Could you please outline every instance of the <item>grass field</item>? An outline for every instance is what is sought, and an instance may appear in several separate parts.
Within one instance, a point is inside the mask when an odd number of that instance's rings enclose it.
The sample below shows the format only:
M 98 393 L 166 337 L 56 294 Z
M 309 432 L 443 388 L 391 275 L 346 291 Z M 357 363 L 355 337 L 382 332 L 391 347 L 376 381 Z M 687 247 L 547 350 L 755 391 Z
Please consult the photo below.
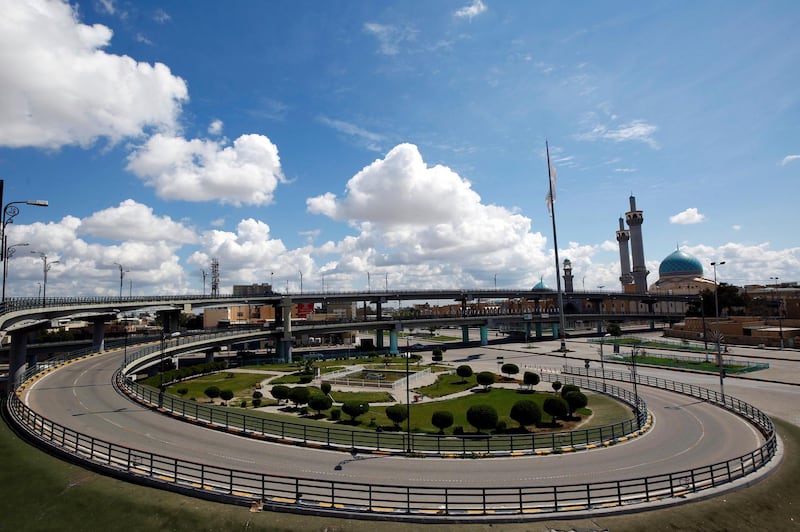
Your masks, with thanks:
M 0 530 L 69 532 L 91 530 L 136 532 L 158 530 L 185 532 L 265 530 L 280 532 L 309 531 L 350 532 L 371 532 L 378 528 L 383 532 L 413 532 L 431 530 L 438 532 L 488 532 L 494 530 L 513 532 L 549 532 L 555 530 L 610 530 L 616 532 L 648 531 L 657 532 L 677 531 L 696 532 L 774 530 L 797 530 L 800 519 L 797 494 L 800 487 L 800 430 L 797 426 L 775 420 L 785 446 L 785 456 L 777 472 L 753 486 L 706 500 L 653 511 L 620 516 L 554 520 L 523 523 L 447 524 L 429 525 L 391 521 L 380 522 L 272 512 L 250 513 L 246 508 L 205 501 L 173 493 L 140 486 L 99 475 L 52 457 L 20 440 L 4 423 L 0 423 Z M 462 462 L 452 461 L 453 467 L 461 467 Z
M 183 398 L 187 400 L 195 399 L 199 401 L 208 401 L 203 391 L 210 386 L 216 386 L 221 390 L 230 389 L 234 394 L 235 398 L 250 398 L 255 386 L 271 376 L 259 373 L 252 373 L 227 372 L 223 371 L 218 373 L 197 377 L 169 385 L 166 390 L 169 394 L 180 396 L 177 391 L 180 388 L 187 388 L 188 392 Z M 159 384 L 159 376 L 154 376 L 140 382 L 142 384 L 158 388 Z

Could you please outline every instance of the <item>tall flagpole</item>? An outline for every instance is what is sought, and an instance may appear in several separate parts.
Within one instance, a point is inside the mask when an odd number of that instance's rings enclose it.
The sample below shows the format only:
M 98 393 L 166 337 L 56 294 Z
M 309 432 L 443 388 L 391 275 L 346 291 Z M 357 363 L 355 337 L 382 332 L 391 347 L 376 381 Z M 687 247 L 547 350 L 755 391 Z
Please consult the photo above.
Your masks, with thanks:
M 563 297 L 561 287 L 556 225 L 554 185 L 555 177 L 550 159 L 548 142 L 546 140 L 546 148 L 548 172 L 549 192 L 547 197 L 548 201 L 548 207 L 551 214 L 554 245 L 555 267 L 559 313 L 559 327 L 560 349 L 564 354 L 566 360 L 565 327 L 565 319 L 563 309 Z

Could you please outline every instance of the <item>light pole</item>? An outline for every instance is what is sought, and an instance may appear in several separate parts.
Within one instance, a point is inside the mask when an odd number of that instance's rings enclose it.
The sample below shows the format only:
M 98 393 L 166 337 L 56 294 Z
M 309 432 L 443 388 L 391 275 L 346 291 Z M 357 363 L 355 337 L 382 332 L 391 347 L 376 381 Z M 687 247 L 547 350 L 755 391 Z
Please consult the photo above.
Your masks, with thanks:
M 368 292 L 372 291 L 371 290 L 371 277 L 370 272 L 367 272 L 368 288 Z
M 409 342 L 411 337 L 407 335 L 406 338 L 406 342 L 407 346 L 405 359 L 406 385 L 407 413 L 407 423 L 408 433 L 407 450 L 408 454 L 411 454 L 413 448 L 412 443 L 411 428 L 410 405 L 411 405 L 410 398 L 410 371 L 409 367 L 410 353 L 410 349 Z
M 205 296 L 206 289 L 206 285 L 207 273 L 204 269 L 201 269 L 201 273 L 203 281 L 203 290 L 202 295 Z
M 297 271 L 299 272 L 300 282 L 300 293 L 302 296 L 303 292 L 303 275 L 302 271 Z
M 42 296 L 42 305 L 46 307 L 46 295 L 47 275 L 50 270 L 54 264 L 61 263 L 57 260 L 48 262 L 47 255 L 43 252 L 35 251 L 30 252 L 39 255 L 43 262 L 43 273 Z
M 20 243 L 8 247 L 5 251 L 3 259 L 4 263 L 3 273 L 2 288 L 2 300 L 5 301 L 5 294 L 6 282 L 8 274 L 8 258 L 12 257 L 15 252 L 17 247 L 26 246 L 30 243 Z
M 121 300 L 122 296 L 123 282 L 124 277 L 124 273 L 129 272 L 129 270 L 124 270 L 123 266 L 119 263 L 115 262 L 113 264 L 119 267 L 119 297 Z
M 497 274 L 494 274 L 494 288 L 496 291 L 497 287 Z
M 603 393 L 607 392 L 606 391 L 606 386 L 604 370 L 604 352 L 603 347 L 605 338 L 612 336 L 607 333 L 601 336 L 600 347 L 600 351 L 601 373 L 601 377 L 603 389 Z
M 632 355 L 631 362 L 632 360 L 631 374 L 634 392 L 635 410 L 637 425 L 638 428 L 641 428 L 639 407 L 638 388 L 638 377 L 636 369 L 636 353 L 638 348 L 637 344 L 632 347 Z
M 713 270 L 715 289 L 714 293 L 715 299 L 715 315 L 716 341 L 717 361 L 719 369 L 720 388 L 723 404 L 725 400 L 724 385 L 724 372 L 720 341 L 719 316 L 718 288 L 717 279 L 717 266 L 725 265 L 726 261 L 716 261 L 710 263 L 713 268 Z
M 271 272 L 270 275 L 270 289 L 273 290 L 274 290 L 273 280 L 274 272 Z
M 29 200 L 10 202 L 3 207 L 2 222 L 0 226 L 0 258 L 3 264 L 3 279 L 5 280 L 7 276 L 6 273 L 8 258 L 7 227 L 19 213 L 19 208 L 15 205 L 23 204 L 42 207 L 48 207 L 48 200 Z M 3 186 L 3 180 L 0 180 L 0 204 L 2 204 Z M 2 300 L 5 301 L 5 291 L 3 288 Z

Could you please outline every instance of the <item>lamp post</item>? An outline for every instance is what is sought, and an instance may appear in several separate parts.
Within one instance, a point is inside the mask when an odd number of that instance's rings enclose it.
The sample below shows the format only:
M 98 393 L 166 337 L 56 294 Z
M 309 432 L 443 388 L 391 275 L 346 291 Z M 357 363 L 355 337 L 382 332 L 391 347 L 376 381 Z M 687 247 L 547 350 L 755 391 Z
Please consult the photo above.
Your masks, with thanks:
M 638 377 L 636 367 L 636 355 L 638 347 L 636 344 L 632 348 L 632 355 L 631 359 L 632 363 L 631 370 L 631 376 L 633 385 L 634 393 L 635 411 L 637 423 L 637 427 L 641 428 L 639 407 L 638 388 Z
M 494 274 L 494 288 L 496 291 L 497 287 L 497 274 Z
M 411 428 L 410 404 L 410 371 L 409 367 L 410 353 L 410 348 L 409 344 L 411 336 L 406 335 L 406 354 L 405 358 L 406 386 L 407 412 L 407 426 L 408 430 L 407 451 L 410 455 L 413 449 L 412 443 Z
M 7 225 L 13 223 L 13 219 L 19 214 L 19 208 L 15 205 L 23 204 L 42 207 L 48 207 L 48 200 L 29 200 L 23 201 L 8 202 L 3 208 L 2 221 L 0 225 L 0 258 L 3 264 L 3 280 L 5 281 L 7 274 L 6 274 L 8 258 Z M 0 204 L 2 204 L 3 182 L 4 181 L 0 180 Z M 5 284 L 4 282 L 2 297 L 3 303 L 5 300 Z
M 300 293 L 302 296 L 303 292 L 303 275 L 302 271 L 298 271 L 300 279 Z
M 606 384 L 604 370 L 604 350 L 603 350 L 605 338 L 612 336 L 608 333 L 601 335 L 600 348 L 600 353 L 601 373 L 601 377 L 603 389 L 603 393 L 607 392 L 606 391 Z
M 2 292 L 2 300 L 5 301 L 5 294 L 6 282 L 8 274 L 8 258 L 12 257 L 15 252 L 17 247 L 26 246 L 30 243 L 20 243 L 8 247 L 5 251 L 3 258 L 4 267 L 3 269 Z
M 371 277 L 370 272 L 367 272 L 368 288 L 368 292 L 372 291 L 371 290 Z
M 717 266 L 725 265 L 726 261 L 716 261 L 710 263 L 713 268 L 715 289 L 714 293 L 715 297 L 715 315 L 716 341 L 717 361 L 719 369 L 720 391 L 723 403 L 725 402 L 724 383 L 724 372 L 720 341 L 719 316 L 718 288 L 717 279 Z
M 206 285 L 207 273 L 204 269 L 201 269 L 201 273 L 203 281 L 203 290 L 202 295 L 205 296 L 206 289 Z
M 50 270 L 54 264 L 61 263 L 57 260 L 48 262 L 47 255 L 43 252 L 35 251 L 30 252 L 39 255 L 43 262 L 43 273 L 42 296 L 42 305 L 46 307 L 46 295 L 47 275 Z
M 119 297 L 121 300 L 122 296 L 123 282 L 124 277 L 124 273 L 129 272 L 129 270 L 124 270 L 123 266 L 119 263 L 115 262 L 113 264 L 119 267 Z

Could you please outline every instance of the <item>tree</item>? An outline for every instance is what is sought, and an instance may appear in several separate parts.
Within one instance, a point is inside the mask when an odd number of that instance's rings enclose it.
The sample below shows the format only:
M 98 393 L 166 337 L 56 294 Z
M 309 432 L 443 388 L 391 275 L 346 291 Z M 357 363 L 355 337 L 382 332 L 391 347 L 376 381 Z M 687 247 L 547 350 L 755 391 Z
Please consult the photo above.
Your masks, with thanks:
M 498 417 L 497 411 L 491 405 L 481 404 L 470 406 L 466 415 L 468 422 L 480 433 L 482 429 L 489 429 L 493 428 L 497 425 Z
M 568 406 L 565 400 L 560 397 L 547 397 L 543 404 L 543 408 L 544 412 L 551 416 L 554 424 L 555 425 L 558 418 L 563 418 L 567 416 L 568 412 Z
M 541 410 L 536 402 L 529 400 L 522 400 L 517 402 L 511 407 L 510 416 L 514 421 L 518 422 L 521 429 L 528 425 L 537 424 L 541 422 Z
M 216 386 L 209 386 L 204 390 L 204 394 L 210 399 L 212 400 L 220 396 L 220 389 Z
M 565 384 L 560 390 L 560 394 L 562 398 L 566 398 L 566 394 L 567 394 L 574 391 L 580 391 L 580 389 L 577 385 L 571 384 Z
M 282 385 L 274 385 L 271 390 L 271 394 L 278 402 L 279 405 L 281 402 L 289 397 L 289 393 L 290 389 L 288 386 Z M 254 396 L 255 399 L 255 393 Z
M 322 411 L 331 408 L 333 402 L 331 398 L 327 395 L 317 394 L 312 394 L 308 401 L 308 404 L 310 408 L 316 411 L 318 415 L 322 416 Z
M 473 375 L 473 369 L 468 365 L 459 365 L 456 370 L 456 374 L 462 379 L 462 383 L 466 382 L 466 380 Z
M 476 375 L 477 384 L 483 386 L 485 391 L 488 390 L 488 387 L 495 382 L 495 373 L 488 371 L 480 372 Z
M 448 411 L 435 411 L 432 415 L 431 420 L 431 424 L 440 429 L 439 434 L 444 434 L 444 430 L 449 427 L 453 425 L 454 419 L 453 414 Z
M 252 397 L 255 399 L 259 399 L 263 398 L 263 395 L 261 391 L 257 390 L 256 390 L 252 393 Z
M 507 363 L 502 365 L 501 372 L 505 374 L 510 378 L 514 375 L 518 374 L 520 370 L 516 364 L 511 363 Z
M 331 384 L 327 382 L 323 382 L 320 387 L 322 394 L 326 396 L 330 394 L 331 390 Z
M 407 419 L 407 407 L 403 405 L 399 404 L 395 404 L 390 406 L 385 409 L 387 417 L 393 422 L 395 427 L 399 428 L 400 423 Z
M 523 375 L 523 382 L 528 388 L 530 390 L 540 382 L 540 378 L 538 374 L 530 371 L 526 371 Z
M 610 322 L 606 327 L 607 333 L 614 337 L 618 337 L 622 335 L 622 330 L 618 322 Z
M 346 414 L 351 417 L 351 421 L 355 422 L 356 418 L 364 414 L 369 411 L 369 403 L 365 402 L 357 401 L 346 401 L 342 406 L 342 411 Z
M 220 394 L 220 398 L 224 401 L 229 401 L 233 399 L 234 395 L 233 391 L 229 389 L 224 389 L 226 390 L 221 390 Z
M 572 391 L 563 396 L 568 405 L 569 411 L 569 416 L 573 416 L 574 412 L 579 409 L 586 407 L 588 403 L 588 399 L 584 394 L 579 391 Z
M 288 399 L 294 403 L 296 408 L 307 403 L 310 397 L 310 391 L 308 387 L 302 386 L 292 387 L 289 391 Z
M 438 362 L 443 360 L 443 352 L 441 348 L 437 347 L 433 349 L 432 354 L 432 360 Z
M 556 380 L 551 385 L 554 391 L 554 393 L 557 393 L 562 386 L 562 384 L 560 381 Z

